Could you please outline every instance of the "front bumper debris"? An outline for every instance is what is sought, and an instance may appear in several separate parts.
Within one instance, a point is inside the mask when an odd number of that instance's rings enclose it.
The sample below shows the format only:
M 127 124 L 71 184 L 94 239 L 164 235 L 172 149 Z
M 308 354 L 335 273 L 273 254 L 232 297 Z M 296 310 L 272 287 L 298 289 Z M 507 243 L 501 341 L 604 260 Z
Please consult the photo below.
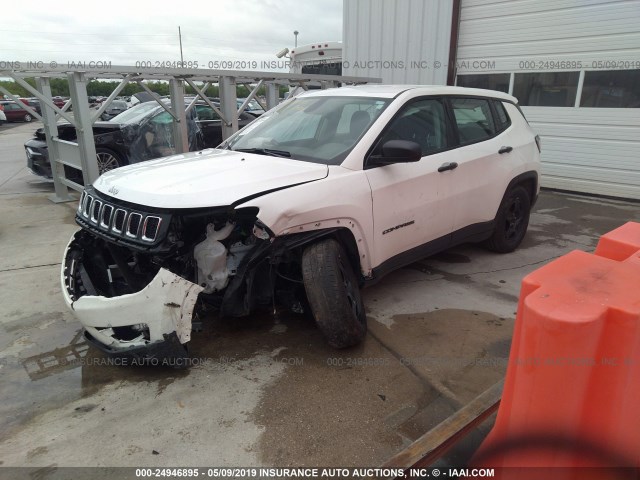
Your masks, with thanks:
M 109 354 L 131 354 L 138 357 L 155 356 L 166 347 L 173 351 L 176 345 L 183 345 L 191 339 L 192 317 L 197 298 L 203 288 L 165 269 L 161 268 L 151 282 L 138 292 L 110 298 L 102 296 L 84 295 L 76 300 L 72 299 L 67 288 L 68 280 L 65 276 L 65 261 L 61 273 L 61 284 L 65 302 L 79 320 L 85 329 L 87 339 Z M 130 335 L 124 338 L 117 333 L 123 329 L 118 327 L 135 328 L 141 332 L 138 336 Z M 75 234 L 65 252 L 66 259 Z
M 131 346 L 125 349 L 115 349 L 105 345 L 96 339 L 85 329 L 84 336 L 85 340 L 90 344 L 113 358 L 123 359 L 120 365 L 139 365 L 168 366 L 180 368 L 188 367 L 191 363 L 184 345 L 181 344 L 175 332 L 164 336 L 164 341 L 152 343 L 140 346 Z

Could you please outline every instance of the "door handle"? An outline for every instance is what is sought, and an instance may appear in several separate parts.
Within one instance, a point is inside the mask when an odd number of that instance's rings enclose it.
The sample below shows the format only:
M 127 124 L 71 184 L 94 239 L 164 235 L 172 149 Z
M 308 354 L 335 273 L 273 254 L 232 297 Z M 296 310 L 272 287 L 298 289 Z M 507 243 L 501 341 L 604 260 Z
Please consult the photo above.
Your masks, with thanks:
M 500 148 L 498 152 L 499 154 L 508 153 L 512 151 L 514 149 L 510 146 L 504 146 Z
M 455 162 L 447 162 L 443 164 L 438 168 L 438 172 L 443 172 L 449 170 L 453 170 L 458 167 L 458 164 Z

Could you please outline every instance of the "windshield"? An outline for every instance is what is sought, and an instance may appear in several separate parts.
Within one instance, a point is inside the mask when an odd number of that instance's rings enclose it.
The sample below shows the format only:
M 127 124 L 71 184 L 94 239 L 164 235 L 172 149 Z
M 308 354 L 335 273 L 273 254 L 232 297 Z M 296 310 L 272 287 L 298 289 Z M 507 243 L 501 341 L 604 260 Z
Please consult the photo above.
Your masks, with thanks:
M 341 163 L 370 126 L 391 101 L 389 99 L 335 96 L 337 97 L 297 97 L 268 112 L 231 137 L 224 145 L 227 149 L 270 155 L 282 156 L 317 163 L 336 165 Z
M 111 119 L 112 122 L 124 124 L 137 124 L 139 123 L 153 112 L 161 108 L 156 101 L 139 104 L 124 112 L 123 112 Z

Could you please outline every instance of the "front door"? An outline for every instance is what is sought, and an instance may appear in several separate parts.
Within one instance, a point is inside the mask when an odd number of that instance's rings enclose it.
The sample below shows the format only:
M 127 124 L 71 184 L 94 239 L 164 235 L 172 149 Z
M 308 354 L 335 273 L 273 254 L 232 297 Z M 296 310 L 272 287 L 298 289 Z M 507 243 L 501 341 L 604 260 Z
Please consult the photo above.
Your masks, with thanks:
M 451 178 L 455 171 L 441 168 L 451 162 L 451 152 L 447 151 L 451 141 L 445 106 L 442 100 L 436 97 L 410 100 L 392 120 L 381 136 L 373 150 L 376 155 L 386 141 L 398 139 L 416 142 L 421 146 L 423 156 L 420 161 L 367 168 L 365 171 L 372 190 L 374 225 L 374 268 L 390 259 L 392 268 L 429 254 L 448 246 L 453 225 L 452 206 L 448 200 Z

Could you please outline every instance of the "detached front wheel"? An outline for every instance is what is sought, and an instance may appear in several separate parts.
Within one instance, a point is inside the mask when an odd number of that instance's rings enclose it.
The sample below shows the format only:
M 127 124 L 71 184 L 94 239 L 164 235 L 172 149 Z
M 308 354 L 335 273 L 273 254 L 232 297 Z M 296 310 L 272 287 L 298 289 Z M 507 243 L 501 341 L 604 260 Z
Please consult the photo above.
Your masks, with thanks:
M 302 258 L 302 269 L 303 279 L 308 301 L 317 324 L 330 345 L 336 348 L 344 348 L 358 344 L 364 339 L 367 330 L 366 317 L 357 278 L 345 252 L 341 245 L 335 239 L 326 239 L 311 245 L 304 250 Z

